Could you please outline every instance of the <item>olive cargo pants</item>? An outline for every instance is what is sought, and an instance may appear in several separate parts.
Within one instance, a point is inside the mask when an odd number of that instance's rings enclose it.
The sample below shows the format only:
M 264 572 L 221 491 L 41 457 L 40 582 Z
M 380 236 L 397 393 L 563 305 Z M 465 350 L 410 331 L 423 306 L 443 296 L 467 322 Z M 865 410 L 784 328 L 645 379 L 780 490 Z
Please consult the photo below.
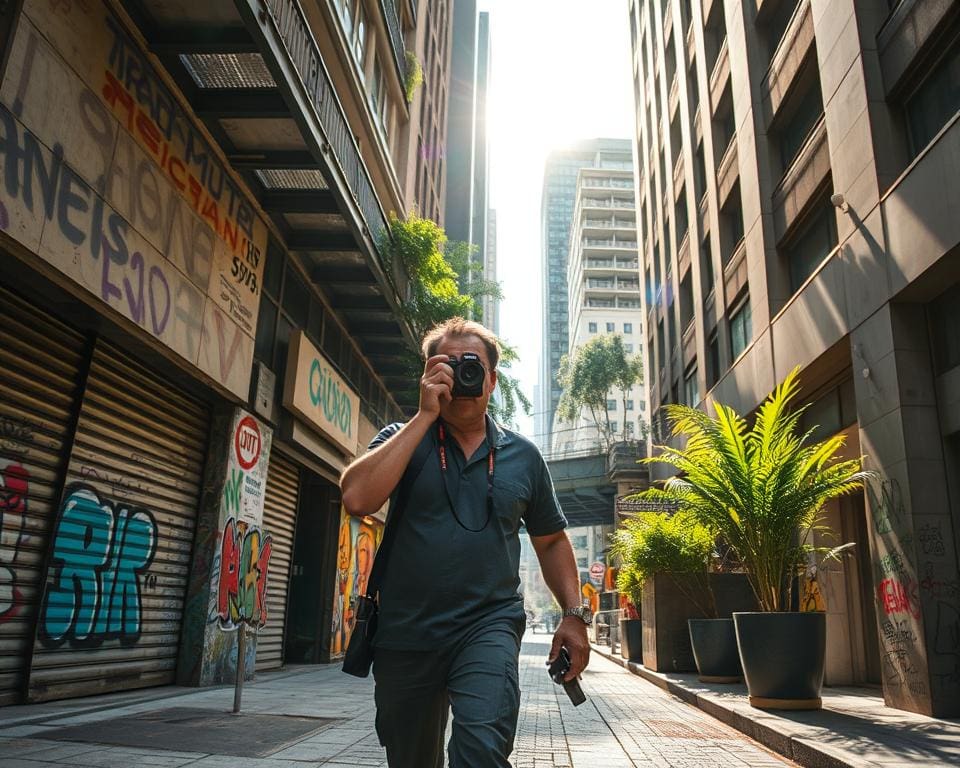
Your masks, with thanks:
M 509 768 L 508 757 L 512 751 L 519 710 L 518 656 L 519 640 L 514 628 L 500 622 L 471 633 L 466 639 L 451 648 L 439 651 L 415 651 L 376 648 L 373 670 L 375 680 L 376 728 L 381 744 L 386 748 L 389 768 L 442 768 L 444 739 L 448 714 L 452 709 L 453 723 L 449 749 L 449 768 Z

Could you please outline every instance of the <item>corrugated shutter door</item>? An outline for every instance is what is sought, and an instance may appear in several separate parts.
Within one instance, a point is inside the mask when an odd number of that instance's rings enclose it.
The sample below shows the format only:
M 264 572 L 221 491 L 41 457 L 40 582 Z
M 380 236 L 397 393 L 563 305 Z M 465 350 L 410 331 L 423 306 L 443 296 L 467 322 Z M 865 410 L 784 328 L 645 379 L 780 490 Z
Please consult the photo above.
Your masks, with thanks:
M 264 671 L 281 668 L 283 658 L 283 645 L 290 572 L 299 489 L 299 471 L 296 466 L 274 449 L 271 458 L 268 473 L 263 524 L 264 532 L 272 537 L 272 550 L 268 570 L 266 603 L 267 609 L 267 620 L 265 625 L 259 629 L 256 656 L 256 671 Z
M 34 309 L 0 287 L 0 705 L 15 703 L 22 697 L 32 648 L 33 628 L 41 593 L 45 554 L 61 488 L 85 355 L 85 338 L 54 319 Z
M 92 360 L 58 519 L 51 541 L 51 559 L 40 613 L 29 688 L 30 699 L 35 701 L 173 683 L 184 602 L 209 431 L 209 413 L 203 404 L 181 393 L 113 347 L 99 341 Z

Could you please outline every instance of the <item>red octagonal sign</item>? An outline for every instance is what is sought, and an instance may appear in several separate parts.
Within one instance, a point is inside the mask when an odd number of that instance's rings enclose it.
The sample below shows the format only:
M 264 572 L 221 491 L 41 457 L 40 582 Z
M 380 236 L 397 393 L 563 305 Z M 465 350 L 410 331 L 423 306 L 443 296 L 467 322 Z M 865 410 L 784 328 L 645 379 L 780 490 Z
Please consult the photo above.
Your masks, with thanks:
M 261 435 L 258 424 L 254 418 L 248 415 L 241 419 L 235 433 L 235 451 L 238 462 L 244 471 L 249 471 L 256 465 L 260 458 L 262 443 Z

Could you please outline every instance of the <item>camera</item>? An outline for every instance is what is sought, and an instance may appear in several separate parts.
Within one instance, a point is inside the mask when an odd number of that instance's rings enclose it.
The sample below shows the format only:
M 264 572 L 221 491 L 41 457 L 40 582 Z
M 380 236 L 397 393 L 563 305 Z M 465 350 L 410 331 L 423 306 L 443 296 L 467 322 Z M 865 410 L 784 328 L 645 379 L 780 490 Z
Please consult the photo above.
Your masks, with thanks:
M 563 687 L 573 705 L 578 706 L 586 701 L 586 697 L 581 688 L 577 679 L 568 681 L 564 681 L 564 677 L 569 670 L 571 665 L 570 657 L 566 648 L 561 648 L 556 659 L 552 663 L 548 662 L 548 673 L 552 680 Z
M 453 370 L 454 382 L 452 393 L 453 397 L 477 398 L 483 395 L 483 384 L 486 373 L 485 367 L 477 354 L 467 352 L 462 354 L 459 360 L 454 356 L 450 356 L 448 363 Z

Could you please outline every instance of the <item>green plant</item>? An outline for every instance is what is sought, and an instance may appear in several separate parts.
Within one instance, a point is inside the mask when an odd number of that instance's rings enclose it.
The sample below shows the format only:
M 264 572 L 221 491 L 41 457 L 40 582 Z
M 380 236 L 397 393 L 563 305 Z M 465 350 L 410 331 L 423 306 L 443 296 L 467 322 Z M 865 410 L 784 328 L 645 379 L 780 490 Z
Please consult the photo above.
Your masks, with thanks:
M 608 446 L 614 441 L 607 407 L 608 393 L 615 388 L 620 389 L 626 414 L 626 398 L 631 387 L 642 381 L 642 364 L 639 356 L 631 356 L 626 353 L 622 337 L 616 334 L 602 334 L 575 348 L 571 354 L 562 357 L 557 378 L 563 389 L 558 406 L 558 416 L 565 421 L 574 422 L 578 419 L 583 408 L 587 408 L 601 436 Z
M 408 323 L 419 339 L 433 326 L 455 316 L 472 317 L 482 320 L 481 299 L 485 297 L 503 298 L 498 282 L 482 279 L 481 266 L 471 257 L 475 249 L 464 243 L 448 241 L 444 230 L 436 222 L 413 213 L 403 220 L 391 213 L 388 232 L 383 232 L 379 241 L 379 250 L 384 260 L 385 272 L 398 296 L 403 296 L 393 281 L 394 267 L 398 263 L 409 278 L 409 293 L 400 308 L 401 315 Z M 498 397 L 490 402 L 491 415 L 497 420 L 508 425 L 513 424 L 518 406 L 529 415 L 531 408 L 529 400 L 520 389 L 518 381 L 509 372 L 510 366 L 519 359 L 516 350 L 501 340 L 502 352 L 498 376 Z M 412 384 L 419 378 L 423 364 L 418 352 L 409 350 L 407 369 Z
M 405 62 L 404 83 L 405 97 L 408 104 L 412 103 L 416 90 L 424 81 L 422 65 L 416 55 L 413 51 L 409 50 L 405 52 Z
M 709 567 L 714 554 L 714 537 L 708 528 L 698 521 L 689 512 L 679 511 L 675 513 L 659 512 L 641 512 L 626 521 L 612 536 L 613 541 L 612 550 L 622 561 L 617 577 L 617 589 L 626 593 L 635 605 L 639 605 L 643 584 L 657 574 L 664 574 L 673 580 L 682 594 L 706 616 L 714 617 L 718 614 L 709 580 Z
M 804 408 L 790 409 L 799 390 L 798 370 L 793 370 L 759 407 L 752 427 L 730 407 L 715 403 L 715 417 L 686 406 L 670 405 L 666 412 L 674 437 L 687 439 L 684 447 L 657 446 L 662 453 L 643 461 L 671 465 L 681 473 L 665 482 L 664 488 L 652 488 L 636 497 L 673 503 L 719 534 L 734 551 L 746 573 L 762 611 L 782 611 L 790 608 L 794 580 L 812 560 L 837 558 L 852 545 L 830 548 L 813 546 L 814 533 L 830 534 L 823 522 L 822 507 L 828 501 L 859 489 L 870 475 L 861 469 L 861 459 L 839 460 L 836 455 L 845 442 L 842 434 L 814 443 L 815 427 L 801 434 L 799 427 Z

